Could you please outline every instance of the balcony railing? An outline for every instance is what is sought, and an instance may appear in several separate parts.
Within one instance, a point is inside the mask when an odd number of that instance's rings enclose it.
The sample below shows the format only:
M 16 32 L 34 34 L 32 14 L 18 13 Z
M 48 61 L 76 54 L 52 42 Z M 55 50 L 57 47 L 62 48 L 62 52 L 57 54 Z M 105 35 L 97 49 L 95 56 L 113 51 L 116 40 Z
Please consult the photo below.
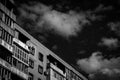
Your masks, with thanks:
M 11 56 L 13 57 L 27 66 L 29 66 L 29 61 L 27 59 L 27 63 L 22 60 L 21 60 L 17 57 L 14 55 Z
M 23 72 L 12 66 L 7 62 L 0 58 L 0 65 L 4 66 L 6 68 L 12 72 L 27 80 L 28 80 L 28 74 L 26 74 Z
M 16 17 L 14 13 L 8 9 L 7 10 L 7 6 L 6 8 L 1 2 L 0 4 L 0 9 L 13 19 L 15 21 L 16 21 Z
M 14 67 L 11 67 L 11 71 L 16 74 L 25 79 L 28 80 L 28 74 L 26 74 L 18 69 Z
M 11 52 L 13 52 L 13 47 L 10 45 L 5 41 L 1 39 L 0 40 L 0 45 L 1 45 L 7 49 Z
M 66 74 L 60 69 L 56 66 L 54 64 L 50 63 L 50 67 L 59 73 L 64 76 L 66 76 Z
M 29 51 L 28 45 L 27 45 L 19 40 L 15 38 L 13 38 L 13 42 L 17 43 L 17 44 L 26 50 Z
M 1 65 L 8 69 L 9 70 L 11 70 L 11 65 L 7 62 L 0 58 L 0 65 Z

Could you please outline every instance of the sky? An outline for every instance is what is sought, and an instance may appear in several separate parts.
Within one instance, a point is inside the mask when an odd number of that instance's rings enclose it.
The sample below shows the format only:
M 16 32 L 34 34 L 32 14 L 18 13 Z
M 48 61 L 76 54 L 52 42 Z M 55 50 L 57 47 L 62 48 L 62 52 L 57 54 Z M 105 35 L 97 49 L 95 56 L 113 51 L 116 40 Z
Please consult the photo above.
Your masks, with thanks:
M 86 76 L 91 80 L 120 80 L 120 50 L 119 52 L 120 46 L 120 9 L 119 11 L 120 4 L 120 0 L 68 0 L 13 0 L 15 1 L 16 9 L 17 21 L 21 26 L 23 28 L 43 44 L 67 62 L 74 67 L 79 71 Z

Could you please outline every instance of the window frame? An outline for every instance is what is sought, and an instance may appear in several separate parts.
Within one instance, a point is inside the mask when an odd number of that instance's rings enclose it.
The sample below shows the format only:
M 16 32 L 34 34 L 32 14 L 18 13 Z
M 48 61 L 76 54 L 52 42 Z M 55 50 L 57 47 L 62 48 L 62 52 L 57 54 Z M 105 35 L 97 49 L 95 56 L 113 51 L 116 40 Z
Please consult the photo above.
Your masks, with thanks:
M 0 25 L 0 39 L 2 36 L 2 27 Z
M 38 72 L 41 74 L 43 74 L 43 67 L 40 65 L 38 65 Z
M 40 51 L 38 54 L 38 58 L 42 63 L 44 59 L 44 56 Z
M 34 80 L 34 75 L 33 74 L 29 72 L 29 76 L 28 80 Z
M 40 78 L 38 78 L 38 80 L 43 80 Z
M 32 68 L 33 70 L 34 66 L 34 59 L 33 61 L 30 57 L 29 60 L 29 64 L 30 68 Z

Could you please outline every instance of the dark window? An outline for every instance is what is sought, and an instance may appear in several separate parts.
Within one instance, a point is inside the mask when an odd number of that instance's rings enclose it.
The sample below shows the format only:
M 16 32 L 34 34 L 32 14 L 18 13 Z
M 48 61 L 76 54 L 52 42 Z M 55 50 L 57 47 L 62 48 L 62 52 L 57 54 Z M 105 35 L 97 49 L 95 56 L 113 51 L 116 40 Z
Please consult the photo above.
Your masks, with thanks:
M 0 26 L 0 39 L 2 35 L 2 28 Z
M 3 40 L 7 42 L 7 43 L 11 45 L 12 43 L 12 37 L 13 39 L 12 35 L 10 35 L 7 31 L 6 32 L 3 28 L 1 32 L 1 28 L 0 30 L 0 34 L 2 35 L 0 35 Z
M 38 66 L 38 71 L 41 75 L 43 72 L 43 67 L 39 65 Z
M 38 78 L 38 80 L 43 80 L 40 78 Z
M 3 13 L 0 9 L 0 19 L 1 21 L 3 17 Z
M 0 13 L 1 18 L 0 19 L 6 23 L 9 27 L 13 28 L 13 23 L 14 23 L 12 19 L 8 16 L 6 14 L 2 14 Z
M 28 73 L 28 68 L 25 64 L 24 71 L 26 73 Z
M 40 61 L 43 61 L 43 54 L 39 52 L 38 56 Z
M 17 66 L 17 61 L 14 57 L 13 59 L 13 65 L 16 66 Z
M 29 62 L 29 66 L 32 68 L 34 68 L 34 62 L 30 57 Z
M 29 73 L 29 77 L 28 80 L 33 80 L 34 77 L 32 73 Z
M 14 37 L 18 39 L 19 32 L 15 30 L 14 35 Z
M 0 1 L 4 6 L 6 2 L 6 0 L 0 0 Z

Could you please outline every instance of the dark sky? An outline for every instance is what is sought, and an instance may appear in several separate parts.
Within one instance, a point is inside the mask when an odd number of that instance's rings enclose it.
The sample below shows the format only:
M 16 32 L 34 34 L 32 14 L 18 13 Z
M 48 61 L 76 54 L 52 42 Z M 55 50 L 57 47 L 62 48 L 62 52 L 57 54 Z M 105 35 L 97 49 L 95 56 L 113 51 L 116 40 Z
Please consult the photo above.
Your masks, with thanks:
M 15 0 L 15 2 L 17 9 L 17 20 L 20 25 L 26 30 L 43 44 L 54 52 L 70 64 L 75 67 L 80 71 L 87 73 L 91 80 L 102 80 L 97 77 L 99 73 L 100 75 L 105 77 L 110 80 L 116 80 L 120 79 L 120 50 L 119 52 L 120 44 L 120 9 L 119 11 L 120 4 L 120 0 Z M 111 74 L 112 76 L 114 78 L 111 78 Z

